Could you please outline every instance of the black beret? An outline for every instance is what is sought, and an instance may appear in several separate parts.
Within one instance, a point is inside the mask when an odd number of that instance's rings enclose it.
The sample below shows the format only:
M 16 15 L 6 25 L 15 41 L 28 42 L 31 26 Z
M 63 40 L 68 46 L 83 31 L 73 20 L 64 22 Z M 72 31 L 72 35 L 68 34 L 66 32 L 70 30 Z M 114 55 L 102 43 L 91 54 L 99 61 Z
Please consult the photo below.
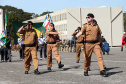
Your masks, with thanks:
M 81 27 L 76 28 L 80 30 L 81 30 Z
M 87 16 L 94 18 L 94 15 L 92 13 L 88 13 Z
M 30 22 L 33 26 L 33 22 L 32 21 L 28 21 L 28 25 Z

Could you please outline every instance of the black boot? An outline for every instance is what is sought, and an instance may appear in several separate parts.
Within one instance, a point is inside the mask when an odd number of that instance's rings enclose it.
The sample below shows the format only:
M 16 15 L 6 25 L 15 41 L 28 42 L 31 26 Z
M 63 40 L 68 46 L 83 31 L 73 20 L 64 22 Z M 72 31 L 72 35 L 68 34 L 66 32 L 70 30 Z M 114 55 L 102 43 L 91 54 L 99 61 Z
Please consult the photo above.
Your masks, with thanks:
M 106 70 L 107 69 L 105 65 L 103 65 L 104 69 Z
M 121 51 L 123 51 L 123 47 L 121 47 Z
M 89 72 L 84 72 L 84 76 L 89 76 L 88 73 Z
M 25 71 L 25 74 L 28 74 L 28 71 Z
M 51 71 L 51 67 L 48 67 L 47 70 Z
M 35 71 L 34 69 L 34 74 L 39 75 L 40 73 L 37 68 Z
M 65 64 L 61 64 L 61 61 L 58 65 L 58 68 L 62 68 L 64 65 Z
M 88 71 L 91 71 L 90 67 L 89 69 L 88 67 Z
M 100 75 L 104 77 L 108 77 L 108 73 L 104 70 L 102 70 L 101 72 L 100 70 Z

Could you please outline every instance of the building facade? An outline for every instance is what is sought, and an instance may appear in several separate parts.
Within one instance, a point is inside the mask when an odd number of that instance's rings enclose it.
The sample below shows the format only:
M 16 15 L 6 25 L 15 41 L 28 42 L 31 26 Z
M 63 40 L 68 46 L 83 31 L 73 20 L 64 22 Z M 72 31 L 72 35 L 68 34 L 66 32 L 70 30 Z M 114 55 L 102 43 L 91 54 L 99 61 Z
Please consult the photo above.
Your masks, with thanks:
M 4 29 L 3 18 L 3 9 L 0 9 L 0 35 Z
M 83 23 L 84 25 L 87 21 L 86 22 L 86 17 L 88 13 L 93 13 L 97 22 L 100 27 L 102 31 L 102 35 L 106 38 L 107 42 L 111 45 L 109 46 L 120 46 L 121 44 L 121 40 L 123 33 L 124 29 L 123 22 L 123 8 L 121 7 L 102 7 L 98 8 L 78 8 L 64 9 L 50 14 L 53 22 L 55 25 L 55 29 L 59 32 L 64 32 L 64 34 L 60 35 L 60 39 L 70 39 L 72 38 L 71 33 L 76 29 L 78 28 L 76 27 L 83 27 Z M 35 23 L 38 22 L 43 22 L 46 16 L 45 14 L 44 16 L 37 17 L 37 18 L 31 19 L 29 19 Z M 24 23 L 28 21 L 30 21 L 28 20 L 26 21 L 24 21 Z

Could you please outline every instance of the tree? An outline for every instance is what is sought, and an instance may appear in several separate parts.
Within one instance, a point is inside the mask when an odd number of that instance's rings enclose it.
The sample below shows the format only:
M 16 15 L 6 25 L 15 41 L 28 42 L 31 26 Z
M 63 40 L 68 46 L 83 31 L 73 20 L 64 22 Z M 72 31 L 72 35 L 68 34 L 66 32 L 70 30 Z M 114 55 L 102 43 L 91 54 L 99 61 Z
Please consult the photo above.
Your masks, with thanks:
M 40 14 L 40 16 L 46 15 L 48 12 L 42 12 L 44 13 Z M 50 12 L 48 13 L 54 13 L 52 12 L 54 11 Z
M 34 15 L 31 17 L 35 18 L 40 16 L 37 14 L 32 14 Z
M 3 11 L 3 16 L 5 16 L 5 10 L 7 13 L 7 31 L 12 40 L 13 40 L 14 36 L 13 28 L 12 23 L 13 21 L 17 22 L 21 22 L 29 19 L 32 19 L 32 17 L 34 13 L 31 13 L 25 12 L 21 9 L 18 9 L 14 7 L 9 6 L 5 5 L 7 6 L 0 6 L 1 9 L 2 7 Z

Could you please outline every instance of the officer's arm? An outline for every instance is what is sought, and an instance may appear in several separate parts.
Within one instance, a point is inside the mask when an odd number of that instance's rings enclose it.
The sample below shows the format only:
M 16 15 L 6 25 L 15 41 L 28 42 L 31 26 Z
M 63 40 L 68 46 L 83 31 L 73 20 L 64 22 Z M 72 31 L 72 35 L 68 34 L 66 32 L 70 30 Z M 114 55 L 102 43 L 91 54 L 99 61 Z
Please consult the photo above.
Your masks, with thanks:
M 100 42 L 100 46 L 102 49 L 102 43 L 101 34 L 102 34 L 101 30 L 97 24 L 98 28 L 98 41 Z
M 71 36 L 76 36 L 77 32 L 75 31 L 73 32 L 72 32 Z
M 36 48 L 38 45 L 38 37 L 36 31 L 35 32 L 35 36 Z
M 17 32 L 19 33 L 23 33 L 22 32 L 24 28 L 23 26 L 19 28 Z
M 84 24 L 82 29 L 81 27 L 81 31 L 78 33 L 77 33 L 76 37 L 78 37 L 82 35 L 86 30 L 86 25 Z
M 28 25 L 26 24 L 24 25 L 23 26 L 19 28 L 17 32 L 20 33 L 24 33 L 24 27 L 26 27 Z
M 82 35 L 82 32 L 80 32 L 75 36 L 78 37 Z
M 49 34 L 63 34 L 65 33 L 59 32 L 49 32 Z

